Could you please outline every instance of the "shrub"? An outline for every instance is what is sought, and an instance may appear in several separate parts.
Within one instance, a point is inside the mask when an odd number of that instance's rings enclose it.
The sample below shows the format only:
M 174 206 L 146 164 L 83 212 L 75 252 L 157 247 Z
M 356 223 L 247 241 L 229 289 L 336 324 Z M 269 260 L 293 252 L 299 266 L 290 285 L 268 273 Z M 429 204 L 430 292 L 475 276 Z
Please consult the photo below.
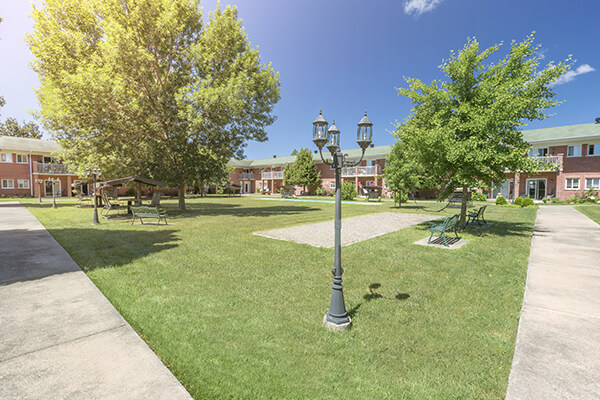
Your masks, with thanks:
M 224 194 L 224 187 L 219 185 L 218 187 L 217 185 L 216 192 L 218 194 Z
M 352 182 L 346 181 L 344 181 L 341 188 L 341 196 L 342 200 L 348 201 L 352 200 L 356 197 L 356 193 L 355 186 Z
M 517 205 L 521 206 L 523 199 L 522 197 L 518 197 L 514 200 L 514 204 Z
M 135 196 L 135 192 L 134 188 L 130 188 L 128 189 L 127 189 L 124 195 L 124 196 L 128 197 L 132 197 Z
M 507 204 L 507 200 L 504 197 L 500 196 L 496 198 L 496 205 L 505 205 Z
M 398 204 L 399 205 L 408 201 L 408 193 L 405 191 L 401 191 L 403 192 L 394 192 L 392 196 L 394 201 L 394 204 Z
M 560 201 L 557 197 L 553 197 L 552 199 L 551 197 L 551 203 L 554 204 L 559 204 L 561 203 L 561 199 Z
M 325 188 L 324 188 L 321 186 L 315 190 L 315 195 L 320 196 L 325 196 L 327 194 Z
M 475 201 L 486 201 L 487 199 L 487 198 L 483 193 L 475 192 L 473 193 L 472 194 L 472 200 Z
M 520 207 L 526 207 L 535 205 L 532 199 L 527 197 L 523 199 L 520 205 L 522 206 Z

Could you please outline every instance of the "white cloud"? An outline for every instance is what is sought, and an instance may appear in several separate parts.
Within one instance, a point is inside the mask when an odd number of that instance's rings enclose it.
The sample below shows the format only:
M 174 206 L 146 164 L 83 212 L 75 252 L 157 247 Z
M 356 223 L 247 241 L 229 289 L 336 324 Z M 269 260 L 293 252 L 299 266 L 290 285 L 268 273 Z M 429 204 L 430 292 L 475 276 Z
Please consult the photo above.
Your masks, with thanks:
M 593 67 L 588 64 L 582 64 L 577 69 L 568 71 L 557 79 L 557 80 L 552 83 L 555 85 L 559 85 L 567 83 L 575 79 L 579 75 L 595 71 Z
M 404 3 L 404 11 L 406 14 L 418 16 L 426 12 L 431 11 L 437 7 L 443 0 L 409 0 Z

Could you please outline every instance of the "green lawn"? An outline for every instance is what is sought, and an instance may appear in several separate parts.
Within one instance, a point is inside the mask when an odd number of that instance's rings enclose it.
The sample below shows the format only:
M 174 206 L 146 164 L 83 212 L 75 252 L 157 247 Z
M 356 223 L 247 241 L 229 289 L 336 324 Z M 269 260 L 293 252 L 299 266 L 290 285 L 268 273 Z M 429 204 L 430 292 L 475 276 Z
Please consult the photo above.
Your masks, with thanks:
M 133 326 L 196 399 L 443 399 L 447 398 L 500 399 L 504 396 L 511 364 L 525 280 L 530 241 L 536 210 L 489 206 L 485 217 L 495 223 L 489 228 L 469 228 L 464 237 L 471 241 L 461 249 L 450 251 L 411 244 L 427 235 L 424 224 L 342 248 L 346 305 L 354 321 L 351 330 L 333 335 L 320 325 L 329 304 L 333 251 L 252 235 L 256 231 L 333 219 L 333 204 L 300 202 L 262 201 L 250 198 L 212 198 L 188 200 L 188 213 L 178 213 L 174 199 L 163 203 L 171 217 L 168 226 L 131 226 L 128 221 L 102 221 L 101 226 L 91 227 L 92 210 L 74 208 L 73 203 L 61 202 L 54 211 L 48 203 L 24 202 L 128 321 Z M 390 202 L 381 206 L 343 205 L 343 217 L 386 211 L 419 212 L 414 208 L 393 209 Z M 457 210 L 445 210 L 444 217 Z
M 600 224 L 600 206 L 576 206 L 575 209 L 576 209 L 597 223 Z

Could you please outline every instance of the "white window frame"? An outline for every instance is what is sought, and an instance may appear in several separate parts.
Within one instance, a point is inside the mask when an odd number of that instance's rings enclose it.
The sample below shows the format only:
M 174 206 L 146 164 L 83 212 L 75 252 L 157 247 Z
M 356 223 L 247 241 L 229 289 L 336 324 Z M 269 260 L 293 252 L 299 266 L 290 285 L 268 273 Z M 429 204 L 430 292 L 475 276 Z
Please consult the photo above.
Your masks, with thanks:
M 12 153 L 0 153 L 0 162 L 5 163 L 11 163 L 12 161 Z
M 335 189 L 335 183 L 334 181 L 330 181 L 330 189 Z
M 566 178 L 565 181 L 565 190 L 580 190 L 581 184 L 580 186 L 581 180 L 580 178 Z M 577 188 L 573 187 L 573 183 L 576 179 L 577 183 Z M 569 187 L 569 181 L 571 181 L 571 187 Z
M 529 156 L 534 157 L 542 157 L 549 156 L 550 154 L 549 149 L 548 147 L 544 147 L 542 148 L 534 148 L 530 149 L 529 153 Z M 546 150 L 546 154 L 545 156 L 541 154 L 540 155 L 540 150 Z
M 586 155 L 589 156 L 600 156 L 600 143 L 589 143 L 587 146 L 587 150 Z M 590 146 L 594 146 L 594 152 L 592 153 L 590 153 Z
M 581 150 L 582 146 L 580 145 L 568 145 L 567 148 L 567 157 L 581 157 Z M 573 149 L 573 154 L 571 155 L 569 155 L 569 151 L 572 147 Z M 578 151 L 575 151 L 576 150 Z
M 12 179 L 6 179 L 2 178 L 1 181 L 2 189 L 14 189 L 14 180 Z M 7 184 L 10 182 L 10 185 Z M 6 186 L 5 184 L 6 182 Z
M 599 190 L 600 188 L 600 177 L 592 177 L 588 178 L 585 178 L 585 189 L 589 191 L 590 187 L 594 187 L 594 189 Z M 591 180 L 593 184 L 593 180 L 599 180 L 598 185 L 590 185 L 587 183 Z
M 23 164 L 28 164 L 28 155 L 26 154 L 16 154 L 16 163 Z M 25 161 L 19 161 L 20 156 L 21 157 L 25 157 Z
M 18 179 L 17 182 L 17 188 L 20 189 L 28 189 L 30 188 L 29 183 L 29 179 Z

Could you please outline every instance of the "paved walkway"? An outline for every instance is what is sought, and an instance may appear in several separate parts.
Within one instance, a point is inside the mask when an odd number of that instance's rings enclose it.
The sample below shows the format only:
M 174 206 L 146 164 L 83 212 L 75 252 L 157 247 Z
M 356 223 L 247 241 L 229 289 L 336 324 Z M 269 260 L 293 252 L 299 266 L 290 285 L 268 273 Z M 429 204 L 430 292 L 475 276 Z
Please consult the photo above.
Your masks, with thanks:
M 439 216 L 385 212 L 347 218 L 342 218 L 342 226 L 341 241 L 343 246 L 369 239 L 425 222 L 441 218 Z M 254 233 L 254 234 L 275 239 L 307 244 L 317 247 L 334 248 L 334 220 L 323 222 L 315 223 Z
M 523 306 L 518 329 L 516 347 L 506 396 L 506 400 L 529 399 L 600 399 L 600 226 L 570 206 L 544 206 L 539 209 L 533 236 Z
M 0 399 L 190 399 L 188 393 L 61 247 L 26 208 L 15 202 L 0 202 Z

